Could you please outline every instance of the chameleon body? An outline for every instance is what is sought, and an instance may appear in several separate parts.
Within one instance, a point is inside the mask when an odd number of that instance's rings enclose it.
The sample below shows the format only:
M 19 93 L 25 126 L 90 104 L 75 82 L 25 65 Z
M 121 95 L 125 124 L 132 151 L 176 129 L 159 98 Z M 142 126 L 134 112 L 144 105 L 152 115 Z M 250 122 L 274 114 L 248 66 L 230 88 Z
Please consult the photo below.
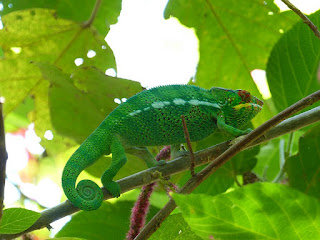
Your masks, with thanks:
M 103 155 L 112 154 L 112 160 L 109 168 L 102 174 L 101 181 L 104 187 L 115 197 L 120 196 L 120 186 L 112 180 L 119 170 L 127 161 L 125 153 L 133 154 L 145 160 L 149 168 L 158 164 L 145 146 L 172 145 L 185 143 L 181 115 L 184 115 L 191 141 L 198 141 L 219 130 L 237 136 L 248 133 L 251 129 L 243 130 L 238 129 L 249 122 L 262 108 L 263 102 L 244 90 L 233 90 L 215 87 L 208 90 L 199 87 L 187 85 L 171 85 L 158 87 L 143 91 L 135 95 L 120 105 L 104 119 L 100 125 L 81 145 L 70 158 L 63 171 L 62 180 L 62 186 L 67 197 L 74 206 L 87 211 L 98 209 L 102 203 L 103 199 L 102 191 L 97 184 L 89 180 L 83 180 L 79 182 L 76 189 L 76 180 L 81 171 L 96 161 Z

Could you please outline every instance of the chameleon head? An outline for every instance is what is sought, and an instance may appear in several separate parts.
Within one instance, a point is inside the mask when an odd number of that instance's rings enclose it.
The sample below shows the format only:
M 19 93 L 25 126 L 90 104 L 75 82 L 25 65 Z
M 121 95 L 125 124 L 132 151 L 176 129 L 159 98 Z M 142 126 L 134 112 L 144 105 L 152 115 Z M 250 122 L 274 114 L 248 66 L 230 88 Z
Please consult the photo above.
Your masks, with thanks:
M 233 90 L 215 87 L 210 90 L 216 99 L 218 99 L 218 103 L 223 113 L 224 113 L 225 121 L 228 125 L 235 127 L 240 127 L 246 124 L 258 114 L 261 110 L 264 103 L 259 99 L 252 95 L 246 90 Z

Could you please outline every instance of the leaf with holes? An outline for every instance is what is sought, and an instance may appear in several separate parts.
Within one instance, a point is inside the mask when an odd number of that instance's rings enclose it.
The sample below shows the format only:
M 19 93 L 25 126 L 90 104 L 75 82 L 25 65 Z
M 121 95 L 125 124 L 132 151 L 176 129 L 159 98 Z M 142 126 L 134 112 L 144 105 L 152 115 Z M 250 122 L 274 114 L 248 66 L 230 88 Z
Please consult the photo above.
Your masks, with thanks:
M 4 57 L 0 62 L 0 95 L 6 97 L 6 103 L 4 106 L 4 113 L 7 114 L 15 109 L 25 99 L 30 95 L 36 98 L 39 91 L 48 89 L 48 85 L 43 84 L 43 79 L 38 68 L 29 62 L 45 62 L 53 64 L 60 68 L 64 72 L 70 74 L 78 68 L 75 64 L 75 59 L 80 58 L 84 60 L 82 66 L 95 66 L 103 71 L 111 68 L 116 69 L 115 60 L 112 51 L 104 40 L 104 36 L 99 35 L 93 28 L 83 28 L 78 23 L 58 18 L 53 10 L 41 9 L 31 9 L 27 10 L 13 12 L 2 17 L 4 27 L 0 32 L 0 46 L 4 51 Z M 88 59 L 87 55 L 90 50 L 94 51 L 96 55 Z M 39 89 L 40 86 L 46 89 Z
M 52 65 L 43 63 L 36 63 L 43 75 L 43 78 L 50 82 L 49 95 L 49 105 L 52 124 L 55 129 L 62 135 L 71 137 L 79 142 L 83 142 L 94 130 L 112 110 L 118 106 L 114 101 L 115 98 L 127 98 L 142 90 L 140 83 L 133 81 L 107 76 L 97 68 L 91 67 L 79 68 L 71 77 Z

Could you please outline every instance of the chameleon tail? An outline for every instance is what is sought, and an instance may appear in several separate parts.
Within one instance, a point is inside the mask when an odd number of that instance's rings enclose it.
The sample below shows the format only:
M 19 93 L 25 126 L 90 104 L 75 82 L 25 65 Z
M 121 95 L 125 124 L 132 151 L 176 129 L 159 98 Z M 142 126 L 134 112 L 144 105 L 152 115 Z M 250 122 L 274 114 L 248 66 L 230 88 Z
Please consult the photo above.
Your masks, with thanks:
M 78 208 L 87 211 L 95 210 L 99 208 L 103 201 L 103 193 L 99 186 L 94 182 L 90 180 L 83 180 L 78 183 L 76 189 L 75 187 L 77 179 L 79 175 L 84 169 L 92 164 L 100 158 L 104 154 L 108 152 L 106 148 L 109 134 L 100 134 L 106 130 L 102 128 L 98 129 L 89 136 L 75 152 L 70 158 L 64 168 L 62 175 L 62 186 L 66 196 L 73 205 Z
M 83 210 L 89 211 L 98 209 L 101 205 L 103 200 L 103 195 L 102 191 L 98 185 L 94 182 L 90 180 L 82 180 L 77 184 L 77 188 L 75 188 L 76 179 L 81 172 L 84 168 L 81 166 L 77 160 L 77 157 L 75 157 L 76 153 L 69 159 L 63 171 L 62 178 L 62 184 L 65 194 L 71 203 L 76 207 Z

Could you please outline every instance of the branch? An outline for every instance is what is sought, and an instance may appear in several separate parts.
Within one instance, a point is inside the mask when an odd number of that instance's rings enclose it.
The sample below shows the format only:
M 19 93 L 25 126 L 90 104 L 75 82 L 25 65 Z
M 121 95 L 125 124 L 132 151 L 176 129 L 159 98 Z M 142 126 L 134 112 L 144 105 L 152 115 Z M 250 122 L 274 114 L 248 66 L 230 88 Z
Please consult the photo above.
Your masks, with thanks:
M 320 33 L 318 29 L 305 14 L 304 14 L 288 0 L 283 0 L 281 1 L 285 4 L 301 18 L 302 18 L 303 22 L 307 24 L 309 26 L 316 36 L 316 37 L 320 39 Z
M 320 90 L 302 99 L 281 112 L 242 138 L 242 139 L 220 155 L 212 162 L 202 170 L 193 177 L 190 178 L 187 182 L 181 189 L 180 193 L 185 194 L 190 193 L 206 179 L 220 167 L 238 153 L 244 149 L 249 147 L 251 143 L 255 141 L 269 130 L 290 116 L 314 103 L 320 99 Z M 161 224 L 170 214 L 177 206 L 173 199 L 170 199 L 168 203 L 154 216 L 135 239 L 136 240 L 148 239 L 160 226 Z
M 2 109 L 3 105 L 1 101 L 0 104 L 0 219 L 1 221 L 3 210 L 4 192 L 5 182 L 5 178 L 6 172 L 5 174 L 6 166 L 6 162 L 8 157 L 7 154 L 5 144 L 5 138 L 4 121 Z
M 140 172 L 117 181 L 119 184 L 123 193 L 141 186 L 157 181 L 159 178 L 159 174 L 154 174 L 156 171 L 161 172 L 163 177 L 165 177 L 189 170 L 190 164 L 190 156 L 181 156 L 174 160 L 167 163 L 163 166 L 159 166 L 149 169 Z M 320 106 L 313 109 L 286 120 L 268 132 L 246 148 L 250 148 L 251 147 L 296 130 L 317 122 L 320 121 Z M 9 240 L 17 237 L 29 232 L 49 226 L 53 222 L 80 210 L 71 205 L 70 201 L 65 201 L 65 202 L 54 207 L 46 210 L 41 213 L 41 217 L 28 229 L 23 232 L 13 235 L 5 234 L 0 234 L 0 239 L 4 239 Z M 194 154 L 195 160 L 195 165 L 198 166 L 205 164 L 215 159 L 223 152 L 227 150 L 230 146 L 230 140 L 197 152 Z M 110 199 L 112 197 L 103 187 L 104 199 Z M 158 214 L 164 214 L 162 212 Z

